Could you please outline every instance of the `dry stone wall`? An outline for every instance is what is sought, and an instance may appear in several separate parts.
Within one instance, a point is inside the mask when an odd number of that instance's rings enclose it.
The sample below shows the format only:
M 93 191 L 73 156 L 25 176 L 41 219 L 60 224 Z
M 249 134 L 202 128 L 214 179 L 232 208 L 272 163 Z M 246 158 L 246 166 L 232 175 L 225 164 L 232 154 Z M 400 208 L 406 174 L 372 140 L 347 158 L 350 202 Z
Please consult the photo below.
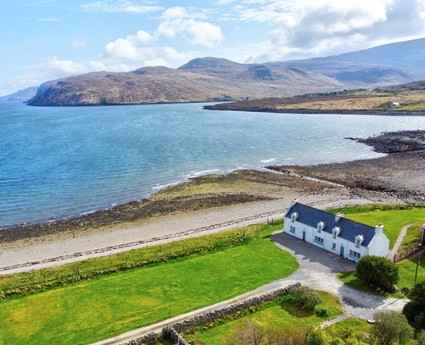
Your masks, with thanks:
M 173 324 L 162 329 L 162 334 L 164 339 L 168 339 L 180 345 L 184 345 L 188 344 L 179 333 L 180 333 L 186 330 L 226 316 L 275 299 L 288 294 L 295 288 L 300 286 L 300 283 L 290 285 L 258 295 L 243 301 L 219 308 L 197 315 L 193 317 Z M 149 342 L 153 342 L 157 339 L 157 335 L 154 333 L 150 333 L 121 345 L 140 345 Z

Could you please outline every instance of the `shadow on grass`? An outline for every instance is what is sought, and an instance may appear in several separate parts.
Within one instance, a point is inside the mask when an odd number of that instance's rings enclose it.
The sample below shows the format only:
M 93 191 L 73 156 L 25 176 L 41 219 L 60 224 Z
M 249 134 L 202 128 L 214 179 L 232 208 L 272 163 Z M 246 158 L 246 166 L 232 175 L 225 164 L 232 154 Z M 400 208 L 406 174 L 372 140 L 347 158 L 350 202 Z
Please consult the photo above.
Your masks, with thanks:
M 282 309 L 283 309 L 291 315 L 296 317 L 299 318 L 306 318 L 310 317 L 314 314 L 314 310 L 308 310 L 302 309 L 298 307 L 292 302 L 286 302 L 281 305 Z

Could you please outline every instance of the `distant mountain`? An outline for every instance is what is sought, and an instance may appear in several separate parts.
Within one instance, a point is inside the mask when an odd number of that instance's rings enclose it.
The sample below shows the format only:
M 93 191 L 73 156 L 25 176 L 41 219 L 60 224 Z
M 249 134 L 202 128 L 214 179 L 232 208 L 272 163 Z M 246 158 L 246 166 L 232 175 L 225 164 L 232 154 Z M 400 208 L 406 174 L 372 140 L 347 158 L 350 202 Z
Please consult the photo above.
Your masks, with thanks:
M 87 105 L 120 104 L 164 103 L 181 102 L 201 102 L 225 100 L 234 100 L 244 97 L 252 97 L 257 98 L 290 96 L 298 94 L 321 91 L 332 91 L 341 89 L 345 86 L 334 79 L 300 68 L 295 69 L 282 66 L 270 66 L 259 64 L 240 64 L 225 59 L 206 58 L 193 60 L 178 69 L 174 69 L 163 67 L 146 67 L 127 73 L 91 73 L 48 82 L 41 85 L 36 95 L 27 104 L 32 105 L 44 106 L 55 105 Z
M 30 87 L 23 90 L 18 91 L 12 94 L 0 97 L 0 101 L 16 101 L 25 102 L 34 97 L 37 91 L 38 87 L 39 86 L 34 86 L 36 87 Z
M 180 102 L 200 102 L 254 98 L 283 97 L 311 93 L 317 93 L 364 87 L 371 88 L 404 83 L 425 79 L 425 38 L 409 41 L 389 44 L 355 52 L 327 57 L 285 62 L 272 62 L 260 64 L 242 64 L 224 59 L 211 57 L 194 59 L 177 69 L 162 67 L 146 67 L 127 73 L 109 73 L 105 72 L 93 73 L 51 81 L 40 85 L 36 95 L 27 103 L 31 105 L 85 105 L 163 103 Z
M 343 83 L 357 85 L 361 84 L 370 85 L 374 84 L 383 85 L 402 83 L 413 81 L 425 78 L 425 38 L 408 41 L 388 44 L 354 52 L 327 57 L 277 63 L 277 65 L 302 67 L 328 76 L 334 78 Z

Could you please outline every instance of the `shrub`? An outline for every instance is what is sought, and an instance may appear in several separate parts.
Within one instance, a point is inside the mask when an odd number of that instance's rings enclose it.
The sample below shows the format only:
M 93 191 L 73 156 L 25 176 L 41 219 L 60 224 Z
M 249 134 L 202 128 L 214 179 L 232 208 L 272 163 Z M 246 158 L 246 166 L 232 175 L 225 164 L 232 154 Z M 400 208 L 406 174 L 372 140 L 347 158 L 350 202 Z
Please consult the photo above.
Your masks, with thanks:
M 368 285 L 380 288 L 386 291 L 390 291 L 391 292 L 395 290 L 394 286 L 398 282 L 399 278 L 398 266 L 391 261 L 383 257 L 373 256 L 363 256 L 359 261 L 356 268 L 356 273 L 359 279 Z
M 322 330 L 314 330 L 308 335 L 307 340 L 307 345 L 330 345 L 332 339 L 327 333 Z
M 329 309 L 322 305 L 316 305 L 314 309 L 315 309 L 315 314 L 320 317 L 324 317 L 322 318 L 329 316 Z
M 292 293 L 295 297 L 295 305 L 303 309 L 308 310 L 313 310 L 317 304 L 321 303 L 321 299 L 318 293 L 312 289 L 308 287 L 304 286 L 300 286 L 296 288 L 295 288 Z
M 410 294 L 411 301 L 406 304 L 403 309 L 403 313 L 410 322 L 417 328 L 421 329 L 421 328 L 425 329 L 425 280 L 416 283 Z
M 375 326 L 372 330 L 371 334 L 374 341 L 377 345 L 390 345 L 394 343 L 397 343 L 401 345 L 405 344 L 410 341 L 413 335 L 413 328 L 409 324 L 405 316 L 398 312 L 393 311 L 388 313 L 382 312 L 376 313 L 374 317 L 376 322 Z

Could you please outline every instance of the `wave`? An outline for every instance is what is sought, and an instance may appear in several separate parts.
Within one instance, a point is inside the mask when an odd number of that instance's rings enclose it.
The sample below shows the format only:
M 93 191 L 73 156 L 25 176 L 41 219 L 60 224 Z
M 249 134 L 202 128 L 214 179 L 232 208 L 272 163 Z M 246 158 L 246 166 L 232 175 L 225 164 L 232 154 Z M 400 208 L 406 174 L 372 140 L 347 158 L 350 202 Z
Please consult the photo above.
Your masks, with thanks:
M 265 164 L 270 163 L 276 162 L 276 158 L 271 158 L 269 159 L 261 160 L 261 163 L 267 163 Z

